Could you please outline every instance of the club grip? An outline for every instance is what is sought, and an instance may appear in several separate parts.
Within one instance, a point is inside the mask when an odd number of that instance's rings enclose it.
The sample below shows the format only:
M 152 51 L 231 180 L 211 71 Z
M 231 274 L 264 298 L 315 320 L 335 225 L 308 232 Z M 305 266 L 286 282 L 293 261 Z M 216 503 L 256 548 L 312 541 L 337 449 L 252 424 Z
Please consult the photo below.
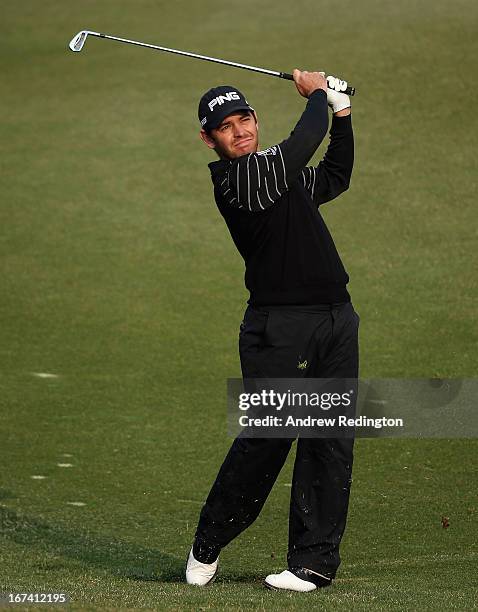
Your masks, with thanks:
M 355 94 L 355 87 L 349 86 L 348 85 L 346 89 L 343 93 L 344 93 L 350 96 L 354 96 Z M 286 79 L 289 80 L 293 80 L 293 75 L 289 73 L 280 72 L 279 74 L 280 78 Z

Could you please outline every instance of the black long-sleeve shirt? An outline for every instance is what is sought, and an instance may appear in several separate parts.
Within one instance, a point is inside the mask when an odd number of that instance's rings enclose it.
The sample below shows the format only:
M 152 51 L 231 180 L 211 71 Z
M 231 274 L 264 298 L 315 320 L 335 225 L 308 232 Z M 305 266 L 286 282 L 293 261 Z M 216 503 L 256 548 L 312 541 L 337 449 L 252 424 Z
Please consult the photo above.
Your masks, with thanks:
M 317 90 L 309 97 L 305 110 L 293 131 L 287 139 L 267 150 L 248 154 L 232 160 L 220 160 L 209 164 L 217 206 L 225 220 L 234 242 L 246 264 L 245 283 L 250 293 L 249 304 L 258 306 L 263 305 L 313 304 L 342 302 L 351 300 L 346 288 L 349 279 L 326 225 L 318 209 L 321 204 L 331 200 L 348 188 L 353 166 L 353 135 L 350 115 L 345 117 L 333 117 L 330 133 L 331 140 L 323 160 L 315 167 L 305 167 L 327 133 L 328 125 L 328 112 L 326 94 L 323 90 Z

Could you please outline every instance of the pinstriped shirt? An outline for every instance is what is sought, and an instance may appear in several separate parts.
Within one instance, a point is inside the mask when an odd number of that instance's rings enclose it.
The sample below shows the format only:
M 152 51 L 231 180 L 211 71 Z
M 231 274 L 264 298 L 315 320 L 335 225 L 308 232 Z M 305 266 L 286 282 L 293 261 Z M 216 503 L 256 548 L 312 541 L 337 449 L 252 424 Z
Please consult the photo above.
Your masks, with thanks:
M 348 277 L 319 209 L 320 205 L 333 199 L 348 188 L 352 171 L 354 150 L 351 117 L 333 117 L 330 133 L 330 142 L 323 160 L 316 167 L 307 165 L 328 131 L 328 114 L 326 94 L 320 89 L 310 96 L 301 118 L 288 138 L 265 150 L 248 154 L 232 160 L 222 160 L 209 163 L 217 205 L 226 222 L 235 244 L 245 261 L 245 283 L 251 294 L 249 303 L 253 305 L 292 304 L 311 304 L 347 301 L 351 298 L 346 289 Z

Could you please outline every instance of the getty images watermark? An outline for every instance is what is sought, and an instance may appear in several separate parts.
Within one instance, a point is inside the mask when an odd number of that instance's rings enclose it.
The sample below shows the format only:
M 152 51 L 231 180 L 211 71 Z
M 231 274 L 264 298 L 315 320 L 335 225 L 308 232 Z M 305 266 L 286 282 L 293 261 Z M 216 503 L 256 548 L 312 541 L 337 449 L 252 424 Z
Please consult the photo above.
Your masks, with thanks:
M 288 438 L 297 436 L 306 437 L 392 437 L 427 438 L 478 437 L 478 379 L 305 379 L 229 379 L 228 384 L 228 429 L 231 436 Z

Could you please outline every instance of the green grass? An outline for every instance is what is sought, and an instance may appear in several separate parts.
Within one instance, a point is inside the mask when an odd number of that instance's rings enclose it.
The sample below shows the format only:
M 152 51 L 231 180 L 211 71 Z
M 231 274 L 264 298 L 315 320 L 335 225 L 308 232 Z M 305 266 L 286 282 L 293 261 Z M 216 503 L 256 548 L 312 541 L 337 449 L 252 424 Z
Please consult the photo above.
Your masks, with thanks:
M 476 440 L 358 440 L 351 507 L 338 579 L 331 589 L 307 595 L 269 593 L 260 584 L 267 572 L 284 569 L 291 460 L 287 464 L 258 521 L 223 553 L 218 583 L 205 591 L 183 585 L 182 570 L 202 503 L 230 442 L 226 434 L 226 378 L 239 376 L 236 339 L 246 297 L 242 280 L 243 266 L 213 202 L 207 164 L 213 157 L 198 140 L 197 101 L 204 91 L 216 83 L 234 83 L 258 110 L 264 147 L 281 140 L 293 126 L 304 105 L 289 82 L 94 39 L 76 56 L 65 49 L 70 38 L 82 27 L 280 70 L 323 68 L 349 79 L 358 88 L 352 112 L 356 138 L 356 163 L 351 189 L 323 210 L 352 280 L 350 288 L 361 322 L 362 377 L 474 377 L 478 371 L 476 305 L 477 301 L 475 115 L 473 108 L 478 7 L 469 0 L 410 2 L 244 2 L 234 7 L 218 2 L 62 2 L 26 0 L 3 8 L 1 24 L 0 259 L 2 294 L 0 301 L 0 470 L 0 590 L 63 590 L 72 595 L 74 609 L 121 608 L 182 609 L 467 610 L 476 608 L 477 516 Z M 58 378 L 36 378 L 42 372 L 57 374 Z M 449 517 L 450 528 L 442 528 L 441 516 Z

